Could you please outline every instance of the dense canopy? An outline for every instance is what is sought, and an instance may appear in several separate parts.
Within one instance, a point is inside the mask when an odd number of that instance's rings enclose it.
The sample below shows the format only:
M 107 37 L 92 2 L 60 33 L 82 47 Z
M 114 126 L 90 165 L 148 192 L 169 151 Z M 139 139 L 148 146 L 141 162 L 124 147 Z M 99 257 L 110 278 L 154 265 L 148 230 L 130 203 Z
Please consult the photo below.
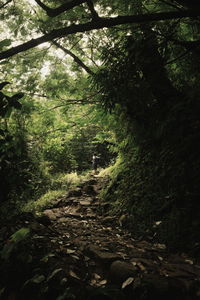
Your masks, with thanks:
M 156 221 L 162 221 L 156 238 L 167 243 L 173 248 L 199 246 L 199 167 L 200 163 L 199 150 L 200 137 L 199 106 L 199 60 L 200 6 L 198 0 L 138 0 L 134 1 L 80 0 L 28 0 L 1 0 L 0 5 L 0 69 L 1 73 L 0 94 L 0 148 L 2 205 L 6 210 L 6 204 L 14 210 L 29 199 L 36 199 L 50 187 L 55 190 L 59 185 L 60 173 L 85 172 L 91 168 L 91 156 L 96 151 L 101 157 L 101 168 L 116 163 L 112 168 L 110 184 L 103 194 L 104 200 L 117 202 L 115 209 L 117 214 L 130 212 L 129 227 L 134 228 L 139 234 L 144 231 Z

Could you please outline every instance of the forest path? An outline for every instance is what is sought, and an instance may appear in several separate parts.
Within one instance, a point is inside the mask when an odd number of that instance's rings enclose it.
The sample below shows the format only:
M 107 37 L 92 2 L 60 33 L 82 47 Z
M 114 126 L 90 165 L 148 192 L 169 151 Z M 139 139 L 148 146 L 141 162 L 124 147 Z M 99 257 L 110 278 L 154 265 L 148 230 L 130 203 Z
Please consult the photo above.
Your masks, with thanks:
M 32 259 L 21 265 L 24 277 L 19 273 L 19 268 L 13 266 L 10 276 L 15 281 L 11 286 L 12 293 L 7 292 L 5 299 L 13 300 L 32 299 L 65 300 L 76 299 L 84 300 L 107 299 L 113 300 L 134 299 L 140 299 L 147 300 L 173 297 L 173 299 L 200 299 L 200 266 L 196 265 L 193 260 L 185 255 L 170 255 L 164 245 L 151 243 L 144 240 L 135 240 L 127 230 L 120 226 L 118 219 L 105 213 L 107 204 L 101 204 L 98 195 L 104 180 L 92 174 L 90 179 L 53 203 L 51 208 L 44 211 L 43 215 L 33 219 L 29 214 L 21 219 L 21 225 L 28 226 L 31 230 L 31 241 L 26 247 L 26 251 Z M 16 284 L 16 275 L 19 280 Z

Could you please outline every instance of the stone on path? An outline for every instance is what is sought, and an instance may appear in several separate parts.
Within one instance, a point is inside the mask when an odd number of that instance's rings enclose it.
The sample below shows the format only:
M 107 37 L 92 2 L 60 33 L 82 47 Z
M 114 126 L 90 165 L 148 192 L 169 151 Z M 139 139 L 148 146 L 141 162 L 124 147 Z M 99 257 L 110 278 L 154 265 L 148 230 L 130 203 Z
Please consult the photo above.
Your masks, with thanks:
M 120 284 L 130 277 L 135 277 L 138 271 L 131 263 L 123 262 L 125 261 L 116 260 L 111 264 L 109 272 L 109 275 L 111 282 L 118 284 Z
M 100 247 L 98 247 L 94 245 L 89 245 L 85 250 L 85 251 L 87 255 L 100 261 L 105 264 L 110 264 L 114 261 L 121 258 L 122 257 L 117 254 L 103 251 L 101 251 Z

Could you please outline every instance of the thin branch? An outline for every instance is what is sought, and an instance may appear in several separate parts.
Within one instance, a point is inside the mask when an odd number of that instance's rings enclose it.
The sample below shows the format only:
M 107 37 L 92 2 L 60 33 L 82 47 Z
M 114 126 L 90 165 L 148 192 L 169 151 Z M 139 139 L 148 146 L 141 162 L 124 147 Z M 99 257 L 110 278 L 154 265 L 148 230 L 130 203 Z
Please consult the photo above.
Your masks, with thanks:
M 172 40 L 172 42 L 176 45 L 182 46 L 186 49 L 186 53 L 193 52 L 199 56 L 200 54 L 200 48 L 199 50 L 200 44 L 200 40 L 192 41 L 184 41 Z
M 96 92 L 91 94 L 91 95 L 84 97 L 86 98 L 78 99 L 78 101 L 82 101 L 91 99 L 97 95 L 98 95 L 104 90 L 102 88 Z M 77 101 L 77 99 L 72 99 L 66 100 L 68 99 L 59 98 L 63 101 Z M 88 102 L 89 104 L 91 103 L 89 102 Z
M 170 2 L 164 0 L 160 0 L 160 2 L 161 2 L 176 9 L 181 10 L 181 8 L 176 5 L 172 3 L 168 3 Z
M 200 40 L 190 41 L 184 41 L 172 40 L 174 44 L 180 45 L 183 46 L 188 49 L 192 49 L 200 46 Z
M 94 5 L 92 1 L 93 0 L 87 0 L 87 4 L 92 16 L 92 19 L 95 20 L 99 18 L 99 16 L 94 7 Z
M 173 59 L 165 63 L 167 64 L 164 65 L 168 65 L 173 63 L 177 61 L 178 60 L 179 60 L 187 55 L 190 51 L 191 50 L 186 50 L 186 51 L 180 54 L 180 55 Z
M 80 41 L 81 41 L 82 37 L 74 43 L 70 48 L 71 51 Z
M 92 53 L 91 56 L 90 56 L 86 54 L 85 55 L 98 69 L 100 67 L 95 61 L 92 56 Z M 90 49 L 90 48 L 89 47 L 89 49 Z
M 102 89 L 100 89 L 100 90 L 90 95 L 85 97 L 86 98 L 76 99 L 66 99 L 62 98 L 56 99 L 60 101 L 65 101 L 65 103 L 60 105 L 57 105 L 55 108 L 62 106 L 64 106 L 70 104 L 96 104 L 100 102 L 101 101 L 94 100 L 96 101 L 88 101 L 93 98 L 102 92 Z M 26 95 L 31 96 L 37 96 L 41 98 L 46 98 L 46 99 L 50 98 L 48 96 L 43 94 L 34 93 L 28 92 L 30 93 L 24 92 L 22 92 Z
M 122 16 L 115 17 L 109 18 L 98 18 L 98 20 L 93 20 L 84 24 L 72 25 L 63 28 L 52 30 L 51 32 L 32 40 L 11 48 L 0 53 L 0 60 L 16 55 L 16 54 L 33 48 L 41 44 L 52 40 L 58 38 L 65 37 L 72 34 L 91 31 L 96 29 L 109 28 L 114 26 L 126 24 L 131 23 L 146 23 L 155 21 L 159 21 L 191 17 L 196 17 L 200 16 L 200 9 L 192 10 L 176 11 L 165 12 L 161 13 L 143 14 L 138 15 Z
M 55 17 L 66 11 L 71 9 L 81 4 L 86 2 L 88 0 L 75 0 L 68 2 L 67 2 L 56 8 L 51 8 L 47 6 L 42 2 L 39 0 L 35 0 L 38 5 L 46 12 L 49 17 Z
M 38 142 L 37 141 L 45 137 L 47 137 L 47 135 L 58 131 L 62 132 L 66 134 L 66 129 L 61 128 L 57 128 L 57 129 L 50 130 L 45 132 L 39 133 L 35 133 L 31 135 L 35 137 L 30 139 L 27 141 L 30 143 Z M 77 123 L 73 122 L 70 123 L 72 124 L 68 124 L 72 127 L 70 128 L 77 126 Z
M 48 111 L 50 111 L 58 108 L 65 107 L 69 105 L 81 105 L 96 104 L 100 103 L 100 101 L 96 101 L 90 102 L 92 101 L 88 102 L 87 100 L 71 100 L 73 101 L 68 100 L 65 104 L 56 105 L 56 106 L 46 109 L 39 113 L 40 114 L 42 114 Z
M 81 66 L 81 68 L 83 68 L 88 74 L 93 75 L 94 75 L 94 72 L 87 66 L 73 53 L 72 52 L 61 45 L 56 41 L 52 41 L 53 44 L 58 48 L 62 50 L 65 54 L 70 55 L 79 66 Z
M 42 136 L 46 136 L 48 134 L 53 133 L 59 131 L 66 133 L 66 129 L 61 128 L 57 128 L 57 129 L 50 130 L 42 133 L 41 135 L 40 133 L 40 138 Z M 71 122 L 70 126 L 73 127 L 77 125 L 77 123 L 73 122 Z
M 199 0 L 172 0 L 172 1 L 177 3 L 183 7 L 186 7 L 184 6 L 191 8 L 198 8 L 200 5 Z
M 11 2 L 12 2 L 12 0 L 8 0 L 8 1 L 0 6 L 0 9 L 4 8 L 5 6 Z

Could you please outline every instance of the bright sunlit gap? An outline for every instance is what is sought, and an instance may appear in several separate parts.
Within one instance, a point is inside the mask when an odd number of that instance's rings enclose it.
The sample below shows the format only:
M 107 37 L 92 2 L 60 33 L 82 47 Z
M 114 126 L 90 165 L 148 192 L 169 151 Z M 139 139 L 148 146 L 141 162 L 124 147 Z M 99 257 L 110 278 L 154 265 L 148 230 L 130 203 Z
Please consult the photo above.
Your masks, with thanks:
M 38 5 L 35 0 L 28 0 L 29 3 L 34 6 L 38 6 Z

